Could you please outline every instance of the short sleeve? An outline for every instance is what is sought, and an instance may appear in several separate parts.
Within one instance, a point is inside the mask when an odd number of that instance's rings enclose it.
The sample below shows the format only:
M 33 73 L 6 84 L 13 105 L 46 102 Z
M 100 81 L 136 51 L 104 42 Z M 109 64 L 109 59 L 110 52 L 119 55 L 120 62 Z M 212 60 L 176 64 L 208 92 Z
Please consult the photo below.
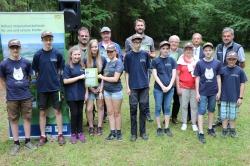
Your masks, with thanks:
M 128 60 L 129 56 L 130 55 L 126 54 L 124 60 L 124 68 L 125 72 L 129 73 Z
M 151 65 L 152 65 L 152 69 L 156 69 L 156 59 L 153 59 Z
M 0 62 L 0 76 L 1 78 L 5 78 L 5 70 L 3 60 L 1 64 Z
M 150 47 L 150 51 L 153 52 L 155 51 L 154 40 L 152 38 L 152 41 L 150 42 L 152 42 Z
M 122 73 L 124 69 L 123 63 L 119 60 L 118 60 L 116 65 L 115 72 L 120 73 Z
M 245 60 L 245 55 L 243 47 L 240 47 L 238 51 L 238 61 L 240 62 L 244 62 Z
M 248 80 L 247 79 L 245 72 L 242 70 L 241 69 L 240 76 L 240 83 L 244 83 Z
M 65 65 L 63 73 L 63 79 L 67 79 L 70 78 L 70 66 L 69 65 Z

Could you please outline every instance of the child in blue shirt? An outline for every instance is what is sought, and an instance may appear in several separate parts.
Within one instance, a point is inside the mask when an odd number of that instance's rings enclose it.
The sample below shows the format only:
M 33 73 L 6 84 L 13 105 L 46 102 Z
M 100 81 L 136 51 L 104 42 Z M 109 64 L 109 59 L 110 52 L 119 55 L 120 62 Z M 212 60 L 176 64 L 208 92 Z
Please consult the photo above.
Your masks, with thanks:
M 214 128 L 212 127 L 216 102 L 216 100 L 219 100 L 221 92 L 221 79 L 220 75 L 221 69 L 221 63 L 217 60 L 213 58 L 213 44 L 208 42 L 203 45 L 203 50 L 205 57 L 199 61 L 197 63 L 195 69 L 194 74 L 196 77 L 196 99 L 198 103 L 198 138 L 201 143 L 205 143 L 205 139 L 203 129 L 203 117 L 206 112 L 207 109 L 208 111 L 208 134 L 215 137 L 216 135 Z
M 247 80 L 247 78 L 244 71 L 240 67 L 236 65 L 237 59 L 237 53 L 233 51 L 229 51 L 226 56 L 227 66 L 223 67 L 221 76 L 222 82 L 221 103 L 221 111 L 220 118 L 221 116 L 223 130 L 222 131 L 222 136 L 225 137 L 229 134 L 232 138 L 237 137 L 236 128 L 235 130 L 236 125 L 235 122 L 237 118 L 237 114 L 240 106 L 241 106 L 245 89 L 245 83 Z M 228 130 L 228 122 L 230 127 Z

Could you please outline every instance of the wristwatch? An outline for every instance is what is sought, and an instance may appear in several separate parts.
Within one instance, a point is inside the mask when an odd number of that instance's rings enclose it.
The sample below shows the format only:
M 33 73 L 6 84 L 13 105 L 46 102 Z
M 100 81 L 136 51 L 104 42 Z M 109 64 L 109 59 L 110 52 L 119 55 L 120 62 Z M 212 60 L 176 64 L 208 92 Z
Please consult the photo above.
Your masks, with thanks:
M 239 99 L 243 99 L 243 97 L 239 97 Z

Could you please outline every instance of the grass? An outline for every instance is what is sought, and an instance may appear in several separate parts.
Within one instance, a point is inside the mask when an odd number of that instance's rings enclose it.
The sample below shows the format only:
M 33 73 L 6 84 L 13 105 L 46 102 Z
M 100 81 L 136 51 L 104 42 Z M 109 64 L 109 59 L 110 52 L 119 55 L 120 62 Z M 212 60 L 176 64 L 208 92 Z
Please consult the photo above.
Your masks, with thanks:
M 124 101 L 122 107 L 123 124 L 122 129 L 124 140 L 121 142 L 116 141 L 108 142 L 104 140 L 109 131 L 108 123 L 104 123 L 104 135 L 99 137 L 91 137 L 87 136 L 87 143 L 83 144 L 79 143 L 73 145 L 68 142 L 65 146 L 61 147 L 55 142 L 51 142 L 33 152 L 22 149 L 19 155 L 14 157 L 7 155 L 12 144 L 12 141 L 8 140 L 7 129 L 7 116 L 4 102 L 0 102 L 0 165 L 3 166 L 7 165 L 44 166 L 56 165 L 60 166 L 77 165 L 159 165 L 221 165 L 250 165 L 250 130 L 249 123 L 250 119 L 249 112 L 250 101 L 249 84 L 247 83 L 243 104 L 240 109 L 240 113 L 237 122 L 238 138 L 225 138 L 220 137 L 221 129 L 217 129 L 217 138 L 211 138 L 206 135 L 207 142 L 204 146 L 198 142 L 196 134 L 191 129 L 191 125 L 188 126 L 188 130 L 184 132 L 180 130 L 181 124 L 175 125 L 170 124 L 174 134 L 174 138 L 162 137 L 156 137 L 156 123 L 147 123 L 147 132 L 149 135 L 149 139 L 147 142 L 140 139 L 133 143 L 129 141 L 130 131 L 130 124 L 129 113 L 128 96 L 124 94 Z M 154 101 L 152 93 L 153 86 L 153 82 L 152 80 L 150 91 L 150 104 L 152 116 L 154 111 Z M 246 71 L 248 78 L 250 78 L 250 66 L 248 65 L 250 62 L 250 53 L 246 54 L 247 59 L 245 72 Z M 84 130 L 86 134 L 87 129 L 85 125 Z M 86 123 L 86 119 L 84 116 L 84 120 Z M 4 101 L 2 98 L 0 101 Z

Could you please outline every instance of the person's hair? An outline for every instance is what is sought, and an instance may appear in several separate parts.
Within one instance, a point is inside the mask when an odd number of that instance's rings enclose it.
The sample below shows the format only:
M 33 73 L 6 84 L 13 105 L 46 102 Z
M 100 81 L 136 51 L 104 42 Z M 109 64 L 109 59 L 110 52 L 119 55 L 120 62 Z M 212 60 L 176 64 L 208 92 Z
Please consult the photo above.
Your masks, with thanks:
M 68 60 L 67 65 L 68 63 L 70 67 L 73 68 L 72 55 L 74 51 L 80 51 L 81 54 L 82 52 L 82 51 L 80 47 L 78 46 L 74 46 L 70 48 L 68 52 Z M 82 61 L 82 59 L 80 59 L 79 64 L 80 64 L 83 69 L 85 66 Z
M 180 43 L 180 39 L 179 36 L 175 35 L 173 35 L 169 37 L 169 42 L 170 42 L 175 39 L 179 41 Z
M 195 37 L 193 36 L 199 35 L 202 40 L 202 35 L 199 33 L 195 33 L 192 35 L 192 39 Z
M 136 19 L 134 23 L 134 26 L 136 26 L 137 22 L 142 22 L 146 28 L 146 26 L 145 21 L 143 19 L 139 18 L 140 19 Z
M 91 48 L 93 44 L 93 43 L 97 43 L 98 46 L 98 41 L 97 39 L 93 39 L 91 40 L 90 41 L 88 47 L 88 53 L 86 67 L 89 68 L 93 67 L 94 63 L 93 65 L 93 58 L 91 50 Z M 98 49 L 96 57 L 96 65 L 99 73 L 101 71 L 103 66 L 102 66 L 103 64 L 101 56 L 99 53 L 99 49 Z
M 81 31 L 85 31 L 90 34 L 88 28 L 84 27 L 81 27 L 78 31 L 78 35 L 79 35 Z
M 234 30 L 233 29 L 229 27 L 225 27 L 222 32 L 222 36 L 225 32 L 230 32 L 234 37 Z

